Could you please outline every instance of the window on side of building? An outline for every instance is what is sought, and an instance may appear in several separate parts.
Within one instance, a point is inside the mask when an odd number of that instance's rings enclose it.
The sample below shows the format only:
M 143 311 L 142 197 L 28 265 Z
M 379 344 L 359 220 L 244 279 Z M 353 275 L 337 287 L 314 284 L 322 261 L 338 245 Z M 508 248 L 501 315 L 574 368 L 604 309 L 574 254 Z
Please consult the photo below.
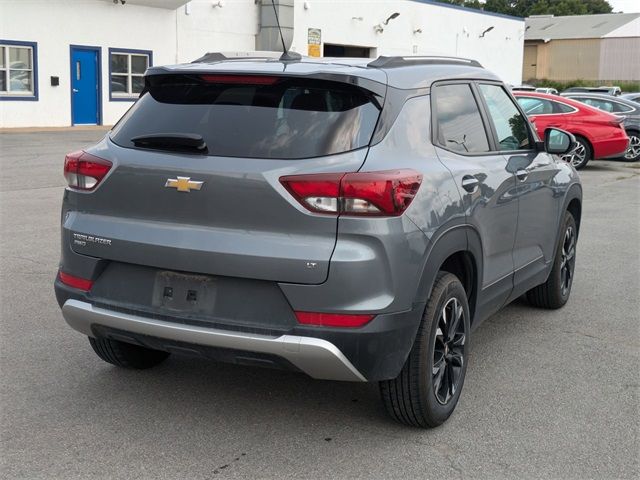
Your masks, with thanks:
M 32 42 L 24 42 L 4 40 L 0 40 L 0 100 L 37 100 L 37 44 Z
M 132 101 L 138 98 L 144 87 L 144 74 L 147 68 L 152 65 L 152 51 L 121 49 L 109 49 L 110 95 L 110 101 Z

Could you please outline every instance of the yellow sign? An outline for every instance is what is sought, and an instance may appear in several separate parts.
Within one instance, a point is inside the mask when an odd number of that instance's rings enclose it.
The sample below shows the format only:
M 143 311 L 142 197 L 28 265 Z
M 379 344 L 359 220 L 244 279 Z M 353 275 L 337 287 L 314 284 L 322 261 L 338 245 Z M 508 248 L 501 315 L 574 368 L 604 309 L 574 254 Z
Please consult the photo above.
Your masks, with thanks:
M 321 52 L 320 45 L 310 44 L 308 46 L 308 56 L 311 57 L 319 57 L 321 56 Z
M 308 28 L 308 56 L 313 57 L 321 57 L 321 29 L 315 28 Z

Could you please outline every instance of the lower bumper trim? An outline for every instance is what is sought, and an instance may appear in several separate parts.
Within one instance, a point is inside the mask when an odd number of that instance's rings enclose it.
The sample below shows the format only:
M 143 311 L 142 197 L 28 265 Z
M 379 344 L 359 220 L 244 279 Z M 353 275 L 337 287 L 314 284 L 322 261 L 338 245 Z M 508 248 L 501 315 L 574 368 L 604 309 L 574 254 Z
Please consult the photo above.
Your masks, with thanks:
M 334 344 L 318 338 L 290 335 L 284 335 L 276 337 L 227 331 L 167 322 L 95 307 L 91 303 L 70 299 L 64 303 L 62 309 L 63 317 L 72 328 L 88 336 L 94 336 L 92 326 L 98 325 L 150 336 L 212 347 L 225 348 L 270 354 L 284 358 L 311 377 L 319 379 L 363 382 L 367 380 Z

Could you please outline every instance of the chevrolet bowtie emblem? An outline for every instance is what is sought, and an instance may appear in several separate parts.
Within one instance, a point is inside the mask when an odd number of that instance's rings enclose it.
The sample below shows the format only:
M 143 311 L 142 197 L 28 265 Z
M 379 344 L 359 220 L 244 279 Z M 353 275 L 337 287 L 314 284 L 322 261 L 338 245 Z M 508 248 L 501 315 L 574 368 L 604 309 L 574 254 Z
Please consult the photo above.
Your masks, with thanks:
M 195 190 L 200 190 L 204 182 L 202 181 L 192 181 L 190 177 L 183 177 L 179 176 L 175 179 L 171 179 L 171 178 L 166 181 L 165 187 L 172 188 L 176 188 L 180 192 L 185 192 L 189 193 L 192 189 Z

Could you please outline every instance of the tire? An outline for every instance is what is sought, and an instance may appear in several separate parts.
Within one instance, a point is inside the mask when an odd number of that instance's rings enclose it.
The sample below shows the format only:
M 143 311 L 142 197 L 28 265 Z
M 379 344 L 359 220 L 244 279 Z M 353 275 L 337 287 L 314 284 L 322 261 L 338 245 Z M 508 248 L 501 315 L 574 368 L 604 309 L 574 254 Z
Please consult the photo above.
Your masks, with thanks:
M 593 151 L 588 141 L 582 137 L 576 136 L 577 145 L 572 151 L 562 156 L 561 158 L 574 166 L 578 170 L 584 168 L 593 157 Z
M 629 148 L 625 153 L 623 157 L 624 160 L 630 162 L 635 162 L 640 160 L 640 132 L 634 131 L 626 131 L 629 138 Z
M 383 381 L 379 384 L 382 401 L 389 415 L 398 422 L 414 427 L 431 428 L 440 425 L 448 419 L 457 404 L 465 378 L 469 346 L 470 319 L 466 293 L 459 279 L 451 273 L 439 272 L 426 307 L 413 347 L 398 377 L 394 379 Z M 458 322 L 453 328 L 453 340 L 444 348 L 443 338 L 446 337 L 446 320 L 442 315 L 445 310 L 450 321 L 456 309 Z M 435 387 L 439 379 L 440 389 Z
M 169 356 L 168 352 L 155 350 L 111 339 L 89 337 L 89 341 L 95 353 L 104 361 L 122 368 L 135 369 L 147 369 L 155 366 L 161 363 Z
M 575 220 L 571 213 L 567 211 L 564 216 L 563 227 L 559 236 L 556 254 L 550 274 L 546 282 L 530 290 L 526 294 L 527 300 L 534 306 L 549 309 L 558 309 L 565 305 L 569 298 L 575 271 L 576 249 L 577 245 L 578 233 Z

